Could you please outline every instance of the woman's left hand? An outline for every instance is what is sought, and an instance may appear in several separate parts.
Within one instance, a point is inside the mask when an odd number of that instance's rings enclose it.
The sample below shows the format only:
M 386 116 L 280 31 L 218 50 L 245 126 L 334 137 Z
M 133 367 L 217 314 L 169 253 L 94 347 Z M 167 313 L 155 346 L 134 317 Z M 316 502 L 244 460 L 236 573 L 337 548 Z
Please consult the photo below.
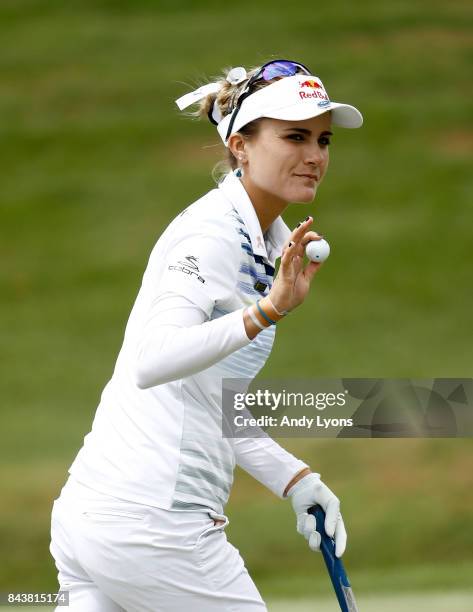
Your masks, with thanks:
M 320 235 L 313 231 L 309 231 L 309 227 L 313 223 L 313 219 L 309 216 L 294 229 L 287 243 L 283 248 L 280 267 L 269 295 L 272 302 L 279 311 L 291 311 L 304 301 L 309 291 L 312 279 L 322 264 L 318 262 L 310 262 L 304 265 L 305 246 L 311 241 L 321 239 Z

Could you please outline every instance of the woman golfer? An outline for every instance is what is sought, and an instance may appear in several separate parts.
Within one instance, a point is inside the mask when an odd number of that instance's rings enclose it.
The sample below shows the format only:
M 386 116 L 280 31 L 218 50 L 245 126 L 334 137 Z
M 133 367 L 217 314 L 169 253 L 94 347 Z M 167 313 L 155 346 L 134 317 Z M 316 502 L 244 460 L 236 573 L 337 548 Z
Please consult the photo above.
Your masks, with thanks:
M 234 466 L 239 465 L 278 496 L 290 498 L 297 517 L 297 530 L 304 535 L 312 549 L 318 550 L 319 537 L 307 508 L 319 503 L 326 512 L 325 530 L 336 539 L 336 554 L 341 557 L 347 540 L 337 498 L 307 465 L 286 451 L 269 437 L 223 438 L 222 433 L 222 378 L 254 378 L 269 356 L 277 325 L 304 302 L 320 263 L 304 263 L 304 245 L 318 238 L 309 215 L 291 231 L 280 216 L 289 204 L 311 202 L 328 166 L 331 125 L 354 128 L 363 124 L 361 115 L 353 106 L 331 102 L 320 79 L 301 63 L 277 59 L 249 72 L 236 67 L 218 81 L 204 86 L 176 101 L 181 109 L 199 102 L 201 114 L 215 124 L 228 152 L 229 171 L 217 187 L 186 208 L 169 225 L 153 249 L 137 299 L 131 313 L 113 374 L 103 392 L 93 425 L 69 471 L 70 476 L 53 508 L 51 552 L 55 559 L 61 589 L 69 591 L 71 612 L 263 611 L 267 609 L 238 552 L 226 539 L 224 509 L 231 489 Z M 281 258 L 278 274 L 274 278 L 275 260 Z

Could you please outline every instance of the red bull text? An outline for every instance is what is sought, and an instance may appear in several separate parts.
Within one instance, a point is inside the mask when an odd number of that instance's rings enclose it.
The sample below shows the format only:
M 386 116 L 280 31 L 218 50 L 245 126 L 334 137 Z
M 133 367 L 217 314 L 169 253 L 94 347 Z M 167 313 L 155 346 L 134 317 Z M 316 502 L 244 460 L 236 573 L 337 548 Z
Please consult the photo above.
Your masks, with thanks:
M 301 88 L 309 88 L 313 91 L 300 91 L 299 94 L 301 99 L 316 98 L 328 101 L 329 99 L 323 88 L 321 84 L 316 81 L 312 79 L 308 79 L 308 80 L 301 82 L 300 85 Z

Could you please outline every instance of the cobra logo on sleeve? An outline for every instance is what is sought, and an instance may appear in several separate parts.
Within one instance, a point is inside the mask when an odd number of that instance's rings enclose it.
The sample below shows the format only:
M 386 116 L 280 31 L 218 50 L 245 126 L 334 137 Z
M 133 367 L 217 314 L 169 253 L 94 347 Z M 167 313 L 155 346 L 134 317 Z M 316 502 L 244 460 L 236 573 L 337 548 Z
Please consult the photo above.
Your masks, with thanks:
M 185 261 L 182 260 L 178 261 L 176 265 L 172 265 L 168 266 L 168 270 L 173 270 L 182 272 L 190 276 L 195 276 L 201 283 L 205 283 L 205 279 L 199 274 L 198 258 L 192 255 L 187 255 L 189 256 L 185 256 Z

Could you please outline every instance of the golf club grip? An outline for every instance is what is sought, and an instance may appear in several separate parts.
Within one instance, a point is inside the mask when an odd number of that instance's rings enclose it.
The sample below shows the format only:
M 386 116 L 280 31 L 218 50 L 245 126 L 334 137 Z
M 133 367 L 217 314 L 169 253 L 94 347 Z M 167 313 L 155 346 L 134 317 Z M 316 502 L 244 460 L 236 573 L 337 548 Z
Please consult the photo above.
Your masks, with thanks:
M 316 529 L 321 537 L 321 542 L 320 547 L 328 571 L 342 612 L 358 612 L 358 610 L 351 587 L 350 583 L 347 577 L 344 566 L 341 560 L 335 556 L 335 543 L 333 539 L 326 534 L 324 525 L 325 523 L 325 513 L 319 505 L 315 505 L 308 510 L 308 513 L 313 515 L 316 520 Z

